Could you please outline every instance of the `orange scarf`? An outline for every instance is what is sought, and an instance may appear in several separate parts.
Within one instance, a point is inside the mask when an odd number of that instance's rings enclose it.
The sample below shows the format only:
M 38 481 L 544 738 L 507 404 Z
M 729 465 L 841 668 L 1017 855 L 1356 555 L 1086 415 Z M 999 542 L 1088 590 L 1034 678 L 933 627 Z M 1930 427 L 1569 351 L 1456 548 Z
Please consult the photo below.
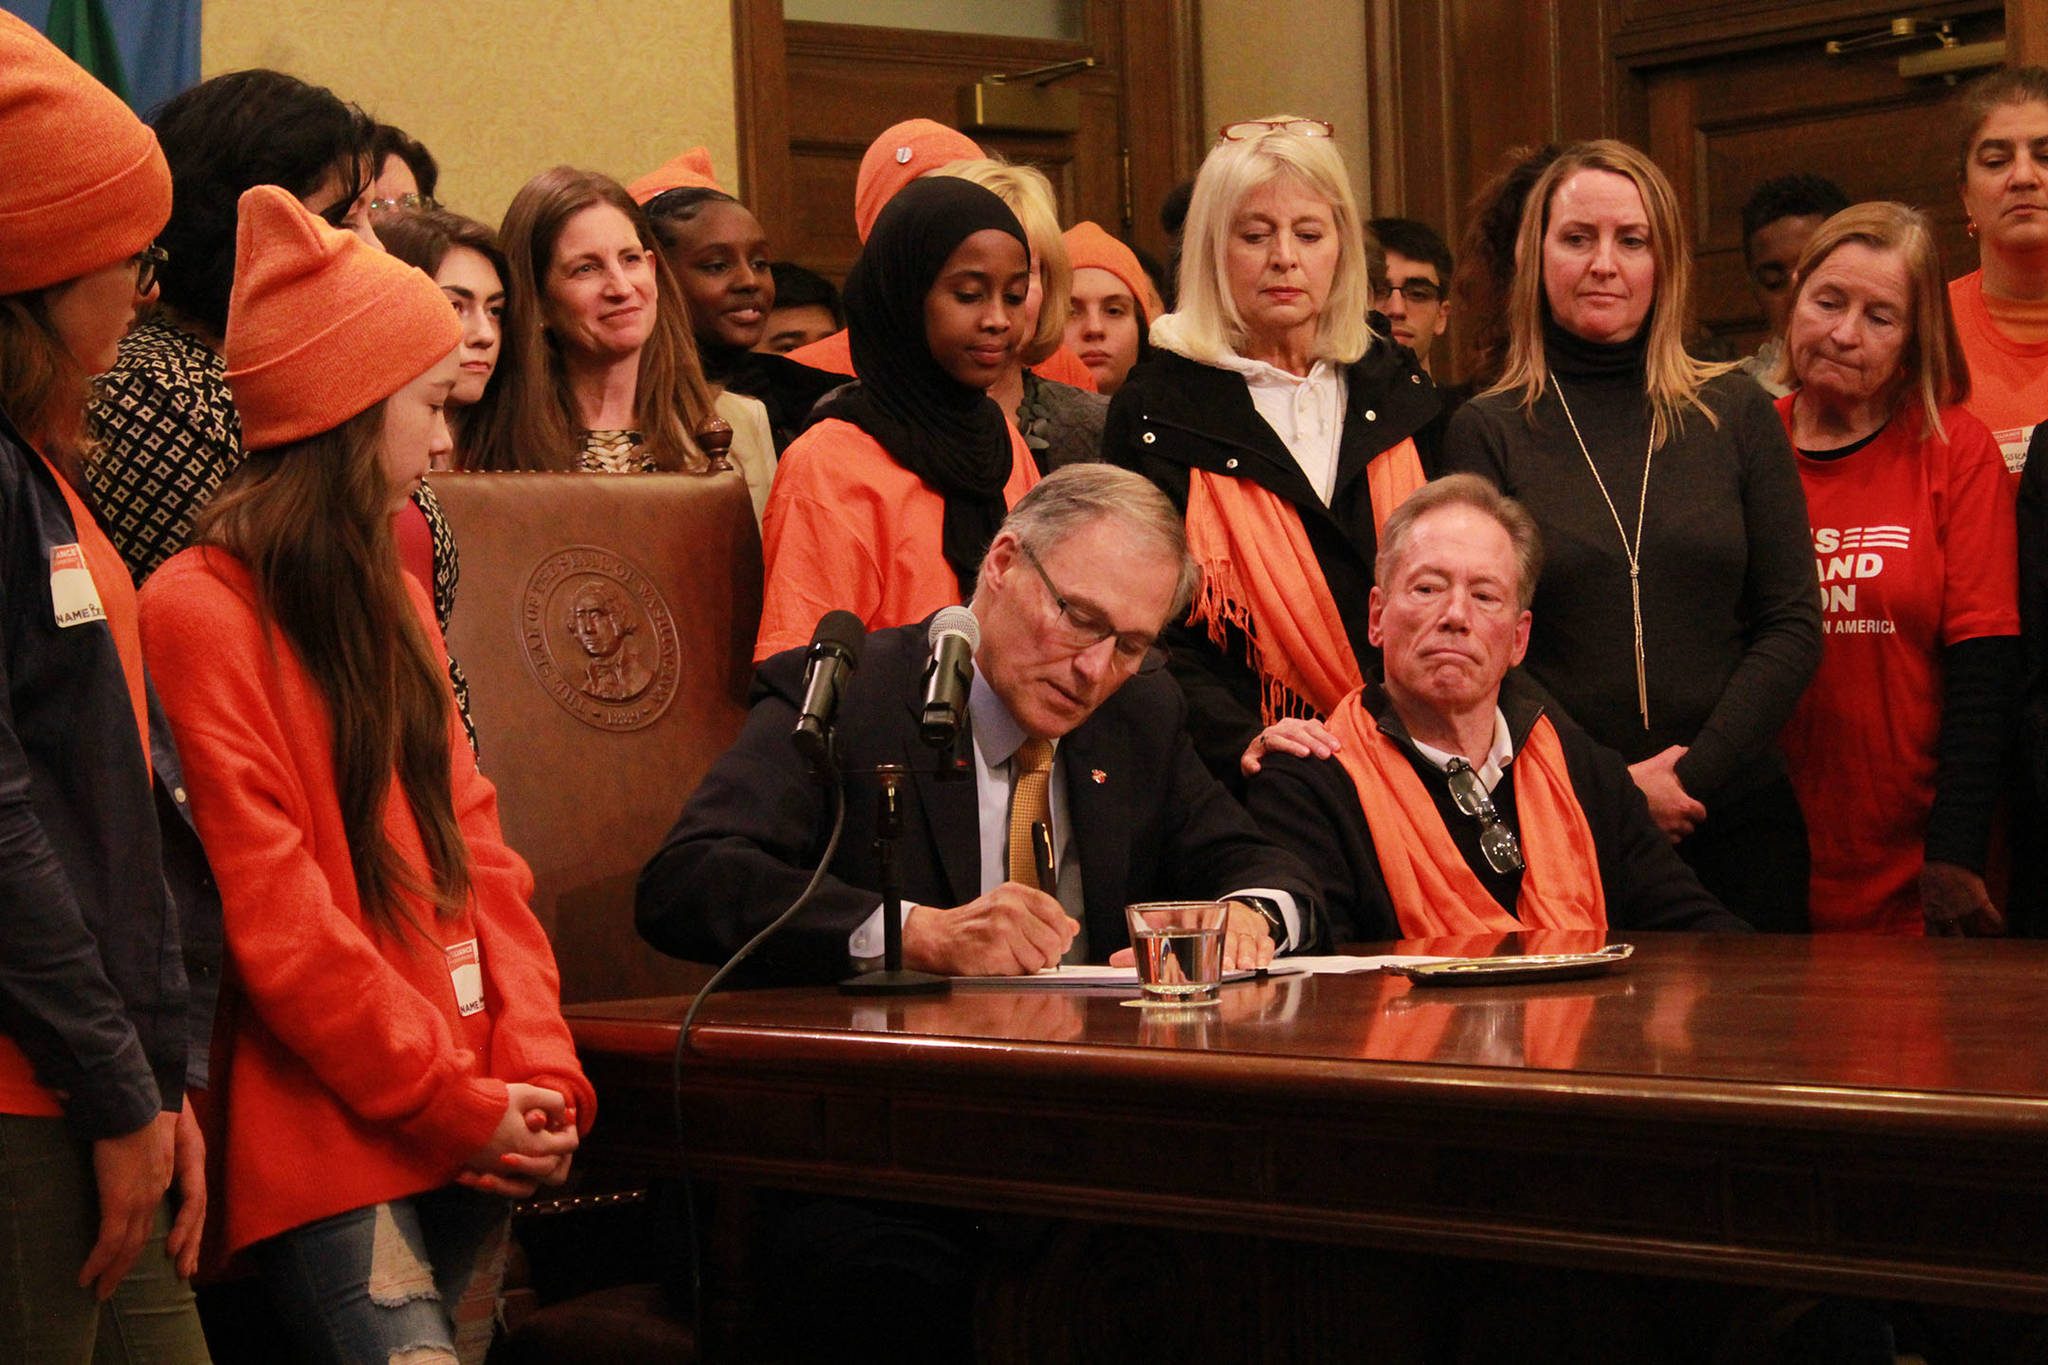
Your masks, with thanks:
M 1516 917 L 1501 908 L 1468 865 L 1409 760 L 1396 741 L 1381 731 L 1355 691 L 1338 706 L 1326 724 L 1342 743 L 1337 756 L 1354 782 L 1404 939 L 1534 929 L 1606 929 L 1608 919 L 1591 829 L 1577 800 L 1554 727 L 1546 716 L 1538 719 L 1514 760 L 1516 808 L 1526 863 Z
M 1364 680 L 1340 613 L 1296 510 L 1277 495 L 1249 480 L 1191 470 L 1186 520 L 1189 549 L 1203 572 L 1189 620 L 1205 624 L 1212 642 L 1223 645 L 1228 625 L 1243 630 L 1249 643 L 1249 661 L 1261 680 L 1263 725 L 1285 716 L 1324 716 Z M 1376 533 L 1394 508 L 1424 482 L 1419 454 L 1409 438 L 1373 457 L 1366 471 Z

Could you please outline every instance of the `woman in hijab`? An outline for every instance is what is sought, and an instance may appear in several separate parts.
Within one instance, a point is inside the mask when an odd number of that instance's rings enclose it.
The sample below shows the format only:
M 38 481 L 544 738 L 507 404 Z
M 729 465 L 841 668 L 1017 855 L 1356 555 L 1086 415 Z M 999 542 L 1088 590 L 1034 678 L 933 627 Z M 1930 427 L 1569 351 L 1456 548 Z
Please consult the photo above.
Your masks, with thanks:
M 1039 477 L 1026 444 L 985 390 L 1010 363 L 1024 337 L 1018 322 L 1029 284 L 1029 257 L 1019 220 L 992 192 L 964 180 L 939 176 L 904 187 L 883 210 L 844 290 L 856 380 L 819 404 L 816 423 L 787 450 L 779 466 L 763 524 L 765 586 L 755 661 L 807 643 L 821 614 L 851 609 L 872 629 L 916 622 L 940 608 L 967 600 L 982 553 L 1008 509 Z

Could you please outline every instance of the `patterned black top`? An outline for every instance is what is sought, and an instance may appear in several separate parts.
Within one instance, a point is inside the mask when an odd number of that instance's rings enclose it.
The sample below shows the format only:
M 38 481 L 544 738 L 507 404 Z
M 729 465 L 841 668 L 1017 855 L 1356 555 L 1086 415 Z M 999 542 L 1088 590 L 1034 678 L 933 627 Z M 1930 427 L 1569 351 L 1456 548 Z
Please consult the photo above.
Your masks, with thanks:
M 196 515 L 242 458 L 240 419 L 232 402 L 221 355 L 200 339 L 160 317 L 139 326 L 121 341 L 116 367 L 100 378 L 91 410 L 100 449 L 86 467 L 87 484 L 102 522 L 139 586 L 156 568 L 191 542 Z M 432 542 L 432 592 L 437 620 L 445 634 L 453 609 L 459 578 L 459 557 L 450 528 L 430 487 L 423 484 L 412 498 L 427 520 Z M 465 675 L 451 655 L 448 669 L 458 711 L 473 750 L 477 747 Z
M 85 471 L 99 515 L 139 586 L 161 564 L 191 541 L 195 515 L 241 459 L 241 423 L 230 396 L 221 355 L 196 337 L 159 318 L 139 326 L 121 341 L 116 367 L 101 378 L 92 411 L 102 449 Z

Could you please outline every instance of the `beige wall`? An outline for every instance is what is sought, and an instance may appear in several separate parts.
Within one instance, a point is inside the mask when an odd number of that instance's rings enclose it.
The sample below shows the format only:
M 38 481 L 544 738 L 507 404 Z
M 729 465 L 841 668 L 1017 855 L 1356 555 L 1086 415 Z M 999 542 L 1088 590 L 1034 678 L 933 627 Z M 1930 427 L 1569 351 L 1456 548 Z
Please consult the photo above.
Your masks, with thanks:
M 1282 6 L 1270 0 L 1200 0 L 1203 97 L 1208 134 L 1231 121 L 1283 112 L 1321 118 L 1334 124 L 1364 214 L 1371 217 L 1368 117 L 1366 0 L 1294 0 Z
M 202 66 L 205 75 L 252 66 L 274 67 L 324 85 L 417 137 L 433 151 L 442 168 L 440 195 L 450 206 L 495 225 L 519 184 L 542 169 L 564 162 L 631 179 L 693 144 L 707 145 L 722 184 L 737 189 L 731 0 L 499 0 L 467 10 L 471 23 L 451 42 L 448 7 L 407 0 L 208 0 L 203 9 Z

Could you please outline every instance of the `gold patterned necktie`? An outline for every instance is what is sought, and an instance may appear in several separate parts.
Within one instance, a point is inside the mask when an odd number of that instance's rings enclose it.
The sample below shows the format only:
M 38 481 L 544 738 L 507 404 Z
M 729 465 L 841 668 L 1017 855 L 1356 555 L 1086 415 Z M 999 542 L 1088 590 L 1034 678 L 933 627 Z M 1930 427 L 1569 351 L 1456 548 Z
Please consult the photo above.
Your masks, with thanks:
M 1040 886 L 1033 848 L 1033 824 L 1043 822 L 1050 830 L 1049 778 L 1053 752 L 1052 742 L 1030 737 L 1020 745 L 1013 758 L 1013 787 L 1008 836 L 1008 880 L 1052 894 L 1056 888 Z

